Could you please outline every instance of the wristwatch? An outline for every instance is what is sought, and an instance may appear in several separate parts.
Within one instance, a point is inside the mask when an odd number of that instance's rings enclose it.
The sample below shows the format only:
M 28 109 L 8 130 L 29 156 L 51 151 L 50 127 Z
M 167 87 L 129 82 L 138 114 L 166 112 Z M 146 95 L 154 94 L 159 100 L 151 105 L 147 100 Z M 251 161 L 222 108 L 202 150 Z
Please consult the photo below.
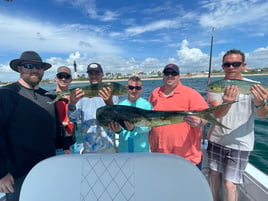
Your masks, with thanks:
M 264 101 L 264 104 L 262 105 L 256 106 L 255 104 L 255 108 L 259 109 L 263 108 L 268 105 L 268 100 L 267 97 Z

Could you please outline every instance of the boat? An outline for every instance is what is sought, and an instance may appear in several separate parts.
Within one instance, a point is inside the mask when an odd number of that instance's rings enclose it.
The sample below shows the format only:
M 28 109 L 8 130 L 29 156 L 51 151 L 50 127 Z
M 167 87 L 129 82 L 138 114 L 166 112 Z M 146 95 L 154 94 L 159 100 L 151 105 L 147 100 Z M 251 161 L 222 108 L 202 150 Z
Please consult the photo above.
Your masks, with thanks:
M 238 201 L 264 201 L 268 200 L 268 175 L 256 168 L 253 164 L 249 163 L 248 162 L 244 175 L 244 182 L 242 185 L 238 185 Z M 208 143 L 206 139 L 201 141 L 201 145 L 203 154 L 202 171 L 205 177 L 207 178 L 208 176 L 208 170 L 209 170 L 207 162 L 207 157 L 206 148 Z
M 244 176 L 244 184 L 238 186 L 239 200 L 240 201 L 264 201 L 268 200 L 268 176 L 253 165 L 249 163 L 246 168 L 246 170 Z M 205 140 L 201 142 L 203 153 L 203 157 L 202 172 L 204 176 L 204 178 L 207 178 L 208 172 L 207 157 L 206 150 L 207 144 L 207 140 Z M 74 155 L 82 154 L 81 153 L 82 148 L 83 150 L 83 145 L 81 144 L 75 144 L 74 148 L 73 146 L 73 151 Z M 0 201 L 5 201 L 4 194 L 0 192 Z M 62 152 L 58 151 L 57 154 L 62 156 Z M 126 153 L 117 153 L 118 155 L 122 155 Z M 150 154 L 152 153 L 147 153 Z

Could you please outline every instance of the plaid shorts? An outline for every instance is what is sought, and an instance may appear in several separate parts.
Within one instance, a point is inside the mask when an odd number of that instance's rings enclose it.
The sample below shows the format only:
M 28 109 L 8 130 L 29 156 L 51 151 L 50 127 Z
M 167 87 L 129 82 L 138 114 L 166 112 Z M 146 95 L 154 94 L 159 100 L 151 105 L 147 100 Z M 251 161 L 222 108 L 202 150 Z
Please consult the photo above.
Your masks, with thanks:
M 242 184 L 243 182 L 243 175 L 249 159 L 250 151 L 244 151 L 236 150 L 217 144 L 210 142 L 209 142 L 207 150 L 208 156 L 208 160 L 209 168 L 212 170 L 222 173 L 224 180 L 227 180 L 232 182 L 236 184 Z

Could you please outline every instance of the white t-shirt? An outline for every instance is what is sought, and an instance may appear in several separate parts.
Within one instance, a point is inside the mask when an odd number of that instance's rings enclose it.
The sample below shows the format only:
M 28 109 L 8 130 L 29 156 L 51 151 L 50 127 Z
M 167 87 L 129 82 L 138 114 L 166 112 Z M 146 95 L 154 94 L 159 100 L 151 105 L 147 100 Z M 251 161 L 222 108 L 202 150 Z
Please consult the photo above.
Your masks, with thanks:
M 231 108 L 225 116 L 221 118 L 217 118 L 217 120 L 230 129 L 227 129 L 211 124 L 208 134 L 209 141 L 234 149 L 239 150 L 248 151 L 252 151 L 254 146 L 254 109 L 253 96 L 250 94 L 239 94 L 237 98 L 237 102 L 232 104 Z M 208 102 L 216 101 L 221 101 L 224 93 L 208 93 Z M 244 80 L 253 81 L 248 79 L 244 78 Z

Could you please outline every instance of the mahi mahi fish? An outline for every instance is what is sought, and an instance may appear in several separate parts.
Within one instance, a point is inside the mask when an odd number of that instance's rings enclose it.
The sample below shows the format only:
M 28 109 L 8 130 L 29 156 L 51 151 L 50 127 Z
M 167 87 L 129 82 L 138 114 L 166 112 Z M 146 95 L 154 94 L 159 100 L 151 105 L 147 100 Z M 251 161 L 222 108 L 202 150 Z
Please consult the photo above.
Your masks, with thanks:
M 207 87 L 207 91 L 213 93 L 223 93 L 226 87 L 231 85 L 235 85 L 238 87 L 239 91 L 239 93 L 246 94 L 251 94 L 250 89 L 253 85 L 258 84 L 262 86 L 267 90 L 268 90 L 268 86 L 266 85 L 264 85 L 258 82 L 246 81 L 247 80 L 229 79 L 223 79 L 210 83 Z
M 55 95 L 56 97 L 53 101 L 49 102 L 51 104 L 59 100 L 65 95 L 69 95 L 71 91 L 77 88 L 78 88 L 82 89 L 85 94 L 86 97 L 94 97 L 98 96 L 99 90 L 108 87 L 112 90 L 112 94 L 115 95 L 122 95 L 127 93 L 127 90 L 125 86 L 120 84 L 121 83 L 113 82 L 102 82 L 104 83 L 94 84 L 88 85 L 80 87 L 72 88 L 65 91 L 59 91 L 47 92 L 46 95 Z
M 194 110 L 184 111 L 169 111 L 147 110 L 131 106 L 115 105 L 108 105 L 101 107 L 97 109 L 96 118 L 99 125 L 104 127 L 108 127 L 108 123 L 113 122 L 111 121 L 117 122 L 124 128 L 126 128 L 124 121 L 127 121 L 137 126 L 154 127 L 184 122 L 184 117 L 188 115 L 195 116 L 205 119 L 212 123 L 224 128 L 229 129 L 224 125 L 219 122 L 212 116 L 212 112 L 223 107 L 227 105 L 232 104 L 237 101 L 233 101 L 199 111 Z

